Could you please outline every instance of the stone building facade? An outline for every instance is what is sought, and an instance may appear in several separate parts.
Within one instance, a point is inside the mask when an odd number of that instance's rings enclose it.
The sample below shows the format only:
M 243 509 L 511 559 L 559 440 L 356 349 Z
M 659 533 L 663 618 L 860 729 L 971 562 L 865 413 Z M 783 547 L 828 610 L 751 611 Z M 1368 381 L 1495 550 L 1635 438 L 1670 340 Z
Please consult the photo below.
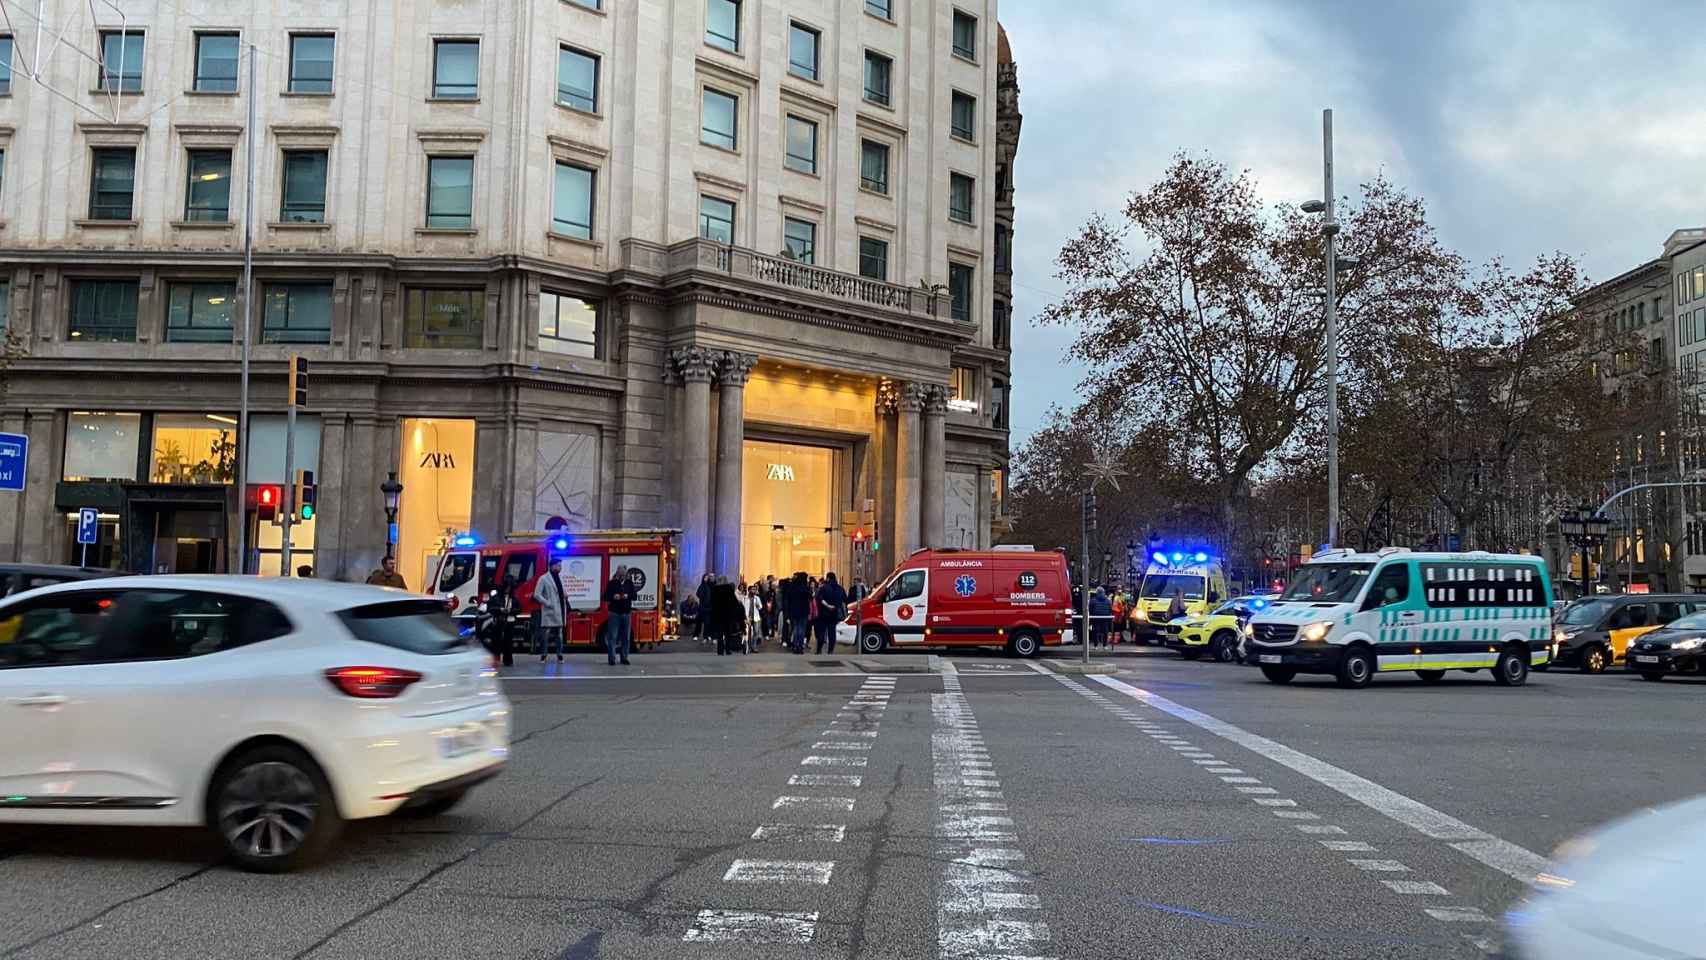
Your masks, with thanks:
M 361 577 L 387 549 L 381 486 L 393 472 L 403 485 L 396 550 L 411 587 L 449 537 L 542 528 L 682 527 L 682 575 L 838 569 L 878 574 L 915 545 L 988 545 L 1008 462 L 1009 300 L 1012 159 L 1018 136 L 1016 79 L 992 0 L 589 0 L 300 2 L 281 7 L 137 0 L 101 23 L 77 0 L 47 3 L 49 29 L 106 64 L 21 34 L 1 47 L 11 68 L 0 102 L 0 278 L 13 350 L 0 427 L 30 437 L 27 489 L 0 502 L 0 559 L 75 562 L 74 512 L 94 506 L 103 520 L 90 563 L 137 570 L 236 570 L 239 528 L 269 573 L 282 566 L 278 529 L 255 519 L 256 485 L 283 482 L 285 363 L 295 353 L 311 362 L 311 393 L 295 434 L 293 466 L 316 471 L 319 515 L 297 531 L 294 561 L 329 577 Z M 249 488 L 239 490 L 240 335 L 246 318 L 253 335 Z M 854 550 L 842 521 L 871 506 L 880 554 Z M 243 298 L 244 201 L 253 193 L 254 303 Z

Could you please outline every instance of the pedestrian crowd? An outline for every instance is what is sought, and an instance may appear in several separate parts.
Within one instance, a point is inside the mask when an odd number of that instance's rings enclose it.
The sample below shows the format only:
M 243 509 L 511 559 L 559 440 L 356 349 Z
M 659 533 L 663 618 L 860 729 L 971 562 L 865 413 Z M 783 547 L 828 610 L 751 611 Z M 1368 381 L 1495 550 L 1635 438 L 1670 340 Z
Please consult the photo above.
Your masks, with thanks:
M 771 574 L 749 583 L 743 576 L 732 582 L 727 576 L 706 573 L 695 591 L 681 600 L 679 636 L 696 638 L 702 645 L 715 645 L 719 656 L 759 651 L 765 643 L 778 641 L 792 654 L 805 654 L 810 640 L 817 654 L 835 653 L 837 624 L 846 617 L 851 605 L 870 592 L 862 578 L 856 576 L 851 587 L 843 587 L 835 572 L 827 572 L 821 580 L 801 570 L 782 580 Z

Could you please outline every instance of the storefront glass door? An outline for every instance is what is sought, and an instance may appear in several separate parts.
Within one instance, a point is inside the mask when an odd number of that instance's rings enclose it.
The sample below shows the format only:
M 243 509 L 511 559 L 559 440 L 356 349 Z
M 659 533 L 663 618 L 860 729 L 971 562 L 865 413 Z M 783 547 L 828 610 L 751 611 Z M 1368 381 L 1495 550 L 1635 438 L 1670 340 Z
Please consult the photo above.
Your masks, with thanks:
M 837 451 L 829 448 L 749 440 L 744 443 L 741 570 L 727 572 L 753 580 L 770 574 L 781 578 L 801 570 L 817 576 L 834 568 L 840 544 L 835 508 Z

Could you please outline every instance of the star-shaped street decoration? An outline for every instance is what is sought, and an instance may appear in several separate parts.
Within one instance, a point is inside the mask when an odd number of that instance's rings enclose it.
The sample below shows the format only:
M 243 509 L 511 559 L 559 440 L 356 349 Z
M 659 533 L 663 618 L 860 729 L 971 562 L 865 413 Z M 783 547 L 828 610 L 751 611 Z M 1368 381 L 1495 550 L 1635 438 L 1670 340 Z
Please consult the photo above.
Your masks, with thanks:
M 1110 456 L 1084 465 L 1091 482 L 1091 490 L 1100 484 L 1105 483 L 1115 491 L 1120 489 L 1117 478 L 1123 474 Z

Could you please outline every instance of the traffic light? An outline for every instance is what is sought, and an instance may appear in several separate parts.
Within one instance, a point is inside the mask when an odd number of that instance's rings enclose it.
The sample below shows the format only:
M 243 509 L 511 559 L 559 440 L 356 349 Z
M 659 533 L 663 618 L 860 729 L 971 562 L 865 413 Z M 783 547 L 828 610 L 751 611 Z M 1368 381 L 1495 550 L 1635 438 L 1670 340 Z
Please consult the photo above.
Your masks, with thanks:
M 1098 518 L 1097 513 L 1098 506 L 1096 492 L 1092 489 L 1085 494 L 1085 525 L 1088 530 L 1096 530 Z
M 854 546 L 856 552 L 862 550 L 865 542 L 865 536 L 863 528 L 855 528 L 852 535 L 852 539 Z
M 306 357 L 292 354 L 289 361 L 288 378 L 288 405 L 293 407 L 306 406 L 308 401 L 308 361 Z
M 313 471 L 304 469 L 297 471 L 296 476 L 293 502 L 297 507 L 299 520 L 306 521 L 313 519 L 315 515 L 316 491 Z
M 257 491 L 257 512 L 258 520 L 263 523 L 277 523 L 281 491 L 278 486 L 268 485 L 261 485 Z

